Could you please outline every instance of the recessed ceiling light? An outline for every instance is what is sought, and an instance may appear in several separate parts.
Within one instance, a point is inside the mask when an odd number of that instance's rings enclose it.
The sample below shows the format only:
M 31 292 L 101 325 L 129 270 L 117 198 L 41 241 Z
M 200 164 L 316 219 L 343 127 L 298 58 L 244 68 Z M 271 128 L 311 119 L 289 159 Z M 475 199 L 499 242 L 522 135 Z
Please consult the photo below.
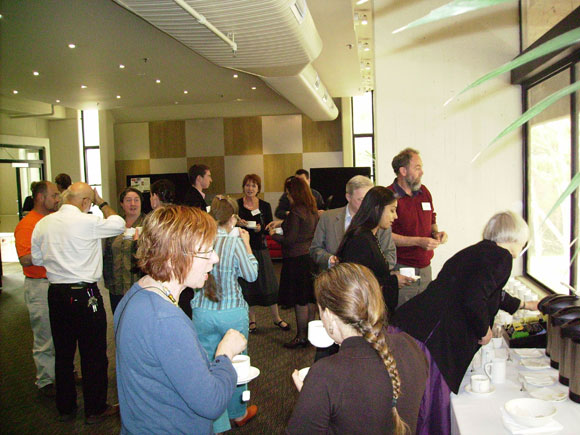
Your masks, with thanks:
M 188 91 L 186 90 L 183 91 L 184 94 L 188 94 Z
M 119 95 L 117 95 L 116 98 L 119 99 L 122 97 Z
M 158 84 L 162 82 L 161 81 L 160 79 L 156 79 L 156 83 Z
M 238 74 L 233 74 L 233 78 L 238 78 Z
M 55 103 L 59 103 L 62 101 L 59 99 L 54 100 L 57 102 Z
M 73 43 L 69 43 L 68 46 L 69 48 L 73 49 L 77 46 Z
M 370 51 L 370 47 L 368 43 L 364 43 L 363 48 L 364 51 Z
M 356 3 L 356 5 L 360 5 L 365 3 L 369 0 L 358 0 Z
M 252 90 L 255 90 L 258 89 L 254 86 L 251 87 Z
M 176 105 L 180 103 L 177 101 L 175 101 L 174 104 L 176 104 Z
M 368 23 L 367 16 L 365 15 L 364 14 L 361 22 L 362 25 L 367 25 Z
M 11 91 L 14 93 L 12 94 L 18 94 L 18 91 L 16 90 Z
M 0 19 L 4 18 L 3 17 L 2 13 L 1 15 L 0 13 Z
M 35 76 L 39 76 L 39 72 L 38 71 L 34 71 L 33 74 Z
M 85 85 L 81 85 L 81 89 L 85 89 L 88 87 Z
M 119 66 L 120 69 L 124 69 L 125 67 L 125 65 L 121 64 Z

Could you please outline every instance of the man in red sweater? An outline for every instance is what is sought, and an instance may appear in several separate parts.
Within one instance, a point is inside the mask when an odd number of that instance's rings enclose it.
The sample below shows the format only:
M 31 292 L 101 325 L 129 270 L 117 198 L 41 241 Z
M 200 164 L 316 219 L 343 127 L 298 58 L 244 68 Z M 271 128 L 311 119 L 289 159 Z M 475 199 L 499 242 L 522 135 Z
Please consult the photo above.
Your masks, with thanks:
M 392 234 L 397 250 L 397 269 L 408 267 L 415 268 L 415 275 L 420 277 L 415 283 L 400 289 L 398 305 L 401 305 L 424 290 L 432 279 L 430 262 L 434 254 L 434 250 L 441 244 L 446 242 L 448 237 L 446 233 L 438 230 L 435 212 L 431 195 L 429 191 L 421 182 L 423 171 L 422 161 L 418 151 L 407 147 L 393 158 L 392 166 L 397 178 L 388 188 L 395 192 L 398 197 L 397 213 L 398 217 L 392 225 Z
M 31 258 L 31 241 L 32 233 L 37 223 L 45 216 L 57 210 L 60 199 L 60 195 L 56 185 L 48 181 L 32 182 L 32 190 L 33 208 L 17 225 L 14 232 L 17 252 L 25 277 L 25 289 L 24 298 L 28 307 L 31 326 L 33 333 L 33 357 L 36 367 L 36 385 L 45 396 L 54 397 L 55 393 L 54 385 L 55 375 L 55 355 L 50 325 L 47 294 L 49 283 L 46 277 L 46 269 L 41 266 L 33 266 Z

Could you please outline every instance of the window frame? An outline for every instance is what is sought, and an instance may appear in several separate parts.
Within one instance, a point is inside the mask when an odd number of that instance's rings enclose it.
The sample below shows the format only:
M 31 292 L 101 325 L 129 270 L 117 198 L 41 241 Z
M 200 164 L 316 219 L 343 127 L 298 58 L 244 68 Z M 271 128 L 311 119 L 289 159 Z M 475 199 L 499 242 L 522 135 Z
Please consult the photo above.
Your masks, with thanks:
M 375 124 L 374 120 L 375 116 L 375 111 L 374 90 L 369 91 L 371 95 L 371 106 L 370 110 L 371 112 L 371 133 L 354 133 L 355 130 L 354 125 L 355 116 L 354 115 L 354 97 L 351 97 L 351 123 L 352 133 L 353 167 L 357 167 L 356 156 L 356 138 L 370 138 L 371 142 L 371 152 L 372 160 L 371 173 L 370 177 L 374 182 L 376 179 L 376 160 L 375 137 L 375 130 L 374 128 Z

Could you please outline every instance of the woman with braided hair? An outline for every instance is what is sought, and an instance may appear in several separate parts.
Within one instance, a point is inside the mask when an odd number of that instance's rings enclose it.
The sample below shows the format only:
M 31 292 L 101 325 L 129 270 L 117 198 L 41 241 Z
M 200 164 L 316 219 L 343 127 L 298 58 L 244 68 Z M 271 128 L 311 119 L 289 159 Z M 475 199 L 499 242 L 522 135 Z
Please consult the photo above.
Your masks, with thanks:
M 402 332 L 390 333 L 386 328 L 386 314 L 385 303 L 377 280 L 372 272 L 364 266 L 350 263 L 342 263 L 318 275 L 315 284 L 315 292 L 321 319 L 327 332 L 341 347 L 338 353 L 318 361 L 312 367 L 302 383 L 296 370 L 292 375 L 297 388 L 301 392 L 286 431 L 290 434 L 304 434 L 321 433 L 410 434 L 415 432 L 419 409 L 428 373 L 427 361 L 419 347 L 411 337 Z

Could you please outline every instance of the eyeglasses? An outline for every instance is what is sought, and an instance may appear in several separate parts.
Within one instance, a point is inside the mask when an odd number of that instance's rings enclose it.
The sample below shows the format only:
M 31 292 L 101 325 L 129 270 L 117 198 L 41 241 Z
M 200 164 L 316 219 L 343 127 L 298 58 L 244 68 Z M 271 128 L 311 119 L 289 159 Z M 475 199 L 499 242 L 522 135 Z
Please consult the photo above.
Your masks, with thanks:
M 192 255 L 194 256 L 192 257 L 208 260 L 210 260 L 213 253 L 215 252 L 213 248 L 207 251 L 199 251 L 196 253 L 187 252 L 183 252 L 183 254 L 187 256 Z

